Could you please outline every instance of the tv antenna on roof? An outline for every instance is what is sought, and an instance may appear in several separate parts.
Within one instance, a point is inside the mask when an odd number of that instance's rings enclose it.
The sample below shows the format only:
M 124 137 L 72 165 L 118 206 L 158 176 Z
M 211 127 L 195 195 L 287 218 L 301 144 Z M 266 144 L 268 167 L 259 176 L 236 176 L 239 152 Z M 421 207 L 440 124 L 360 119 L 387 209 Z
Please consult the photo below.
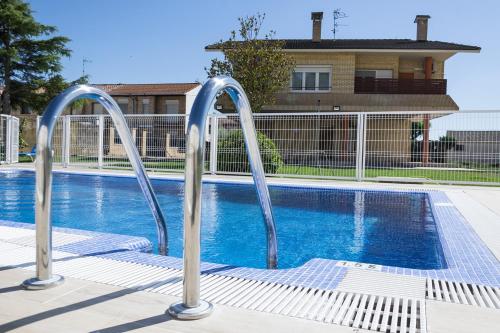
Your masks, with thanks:
M 339 26 L 346 26 L 337 22 L 340 20 L 349 17 L 339 8 L 338 8 L 333 11 L 333 30 L 332 30 L 334 40 L 336 37 L 336 33 Z
M 83 57 L 82 62 L 82 76 L 83 76 L 87 75 L 85 73 L 85 65 L 89 63 L 93 63 L 92 62 L 90 59 Z

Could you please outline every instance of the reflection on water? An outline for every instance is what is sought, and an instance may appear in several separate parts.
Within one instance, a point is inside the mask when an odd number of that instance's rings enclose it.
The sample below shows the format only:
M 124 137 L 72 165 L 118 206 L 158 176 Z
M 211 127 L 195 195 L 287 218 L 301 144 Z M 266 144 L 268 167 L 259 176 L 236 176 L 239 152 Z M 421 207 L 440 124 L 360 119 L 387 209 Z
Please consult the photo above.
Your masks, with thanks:
M 353 246 L 350 251 L 356 251 L 360 252 L 363 251 L 364 245 L 364 227 L 365 229 L 364 220 L 364 192 L 359 192 L 355 192 L 354 207 L 354 233 Z

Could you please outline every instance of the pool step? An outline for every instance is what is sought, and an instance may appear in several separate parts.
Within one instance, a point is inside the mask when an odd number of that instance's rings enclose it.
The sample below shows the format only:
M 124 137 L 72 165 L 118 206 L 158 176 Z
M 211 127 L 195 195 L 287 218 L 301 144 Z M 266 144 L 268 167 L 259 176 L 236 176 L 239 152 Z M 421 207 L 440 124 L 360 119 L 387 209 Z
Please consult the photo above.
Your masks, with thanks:
M 456 282 L 434 279 L 427 279 L 426 288 L 426 299 L 455 303 L 489 308 L 500 309 L 500 288 L 491 287 L 487 286 L 460 282 Z

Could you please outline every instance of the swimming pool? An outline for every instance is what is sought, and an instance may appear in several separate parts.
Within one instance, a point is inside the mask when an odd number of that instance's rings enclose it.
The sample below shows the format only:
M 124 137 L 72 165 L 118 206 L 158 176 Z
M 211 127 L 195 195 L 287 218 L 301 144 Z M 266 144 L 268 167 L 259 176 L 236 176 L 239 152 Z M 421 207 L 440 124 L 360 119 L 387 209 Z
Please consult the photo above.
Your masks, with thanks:
M 440 269 L 446 266 L 436 226 L 427 193 L 322 189 L 317 189 L 271 186 L 270 190 L 277 228 L 279 255 L 279 269 L 299 266 L 313 258 L 336 259 L 420 269 Z M 155 224 L 135 178 L 55 173 L 53 189 L 53 225 L 58 226 L 147 237 L 156 246 L 156 235 Z M 202 234 L 202 261 L 240 266 L 265 268 L 266 246 L 264 225 L 253 186 L 243 184 L 205 183 L 203 189 Z M 29 171 L 0 172 L 0 219 L 34 223 L 34 173 Z M 182 257 L 182 220 L 183 182 L 171 180 L 152 180 L 168 222 L 170 256 Z

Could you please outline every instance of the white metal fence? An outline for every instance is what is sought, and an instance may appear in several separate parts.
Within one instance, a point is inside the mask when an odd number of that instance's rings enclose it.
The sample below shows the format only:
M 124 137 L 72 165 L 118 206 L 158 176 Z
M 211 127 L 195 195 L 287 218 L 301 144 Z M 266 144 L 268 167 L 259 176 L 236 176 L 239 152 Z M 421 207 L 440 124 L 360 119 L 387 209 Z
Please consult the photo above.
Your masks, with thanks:
M 19 119 L 15 117 L 6 115 L 0 115 L 0 163 L 5 164 L 18 163 L 19 141 Z
M 276 176 L 319 177 L 365 180 L 384 180 L 408 182 L 475 183 L 500 184 L 500 111 L 478 111 L 442 112 L 430 111 L 426 112 L 381 112 L 258 114 L 253 115 L 261 142 L 261 150 L 266 174 Z M 93 116 L 65 116 L 60 118 L 54 133 L 54 160 L 66 166 L 105 168 L 130 168 L 130 164 L 109 116 L 97 115 Z M 182 171 L 184 167 L 186 116 L 182 115 L 127 115 L 126 119 L 146 168 L 153 171 Z M 247 174 L 249 169 L 239 123 L 237 115 L 213 115 L 207 123 L 206 171 L 215 174 Z

